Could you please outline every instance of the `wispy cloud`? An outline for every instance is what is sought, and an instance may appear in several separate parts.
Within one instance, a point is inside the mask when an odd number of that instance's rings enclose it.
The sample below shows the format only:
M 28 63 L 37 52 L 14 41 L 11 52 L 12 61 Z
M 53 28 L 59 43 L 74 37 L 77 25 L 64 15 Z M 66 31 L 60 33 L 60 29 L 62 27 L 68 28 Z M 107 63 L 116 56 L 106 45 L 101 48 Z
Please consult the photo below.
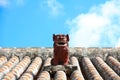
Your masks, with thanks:
M 0 0 L 0 7 L 7 7 L 8 3 L 9 3 L 8 0 Z
M 48 11 L 50 15 L 55 16 L 61 15 L 63 12 L 63 5 L 59 2 L 56 0 L 47 0 L 43 2 L 42 6 L 43 8 L 47 8 Z
M 15 4 L 16 6 L 16 4 L 21 6 L 24 5 L 24 1 L 26 0 L 0 0 L 0 7 L 11 7 L 9 6 Z
M 89 47 L 113 47 L 118 46 L 116 47 L 120 46 L 120 0 L 109 0 L 111 1 L 107 1 L 103 4 L 101 4 L 97 6 L 91 7 L 91 9 L 87 12 L 89 13 L 79 14 L 78 16 L 71 20 L 67 20 L 67 23 L 70 27 L 70 38 L 71 36 L 70 46 L 74 46 Z

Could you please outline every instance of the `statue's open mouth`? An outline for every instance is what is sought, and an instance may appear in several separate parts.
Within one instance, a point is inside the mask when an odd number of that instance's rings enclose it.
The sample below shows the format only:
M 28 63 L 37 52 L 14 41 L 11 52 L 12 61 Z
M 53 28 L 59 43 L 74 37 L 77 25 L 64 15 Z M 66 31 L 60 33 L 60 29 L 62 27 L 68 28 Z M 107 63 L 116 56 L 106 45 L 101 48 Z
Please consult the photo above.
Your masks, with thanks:
M 65 46 L 68 45 L 64 42 L 59 42 L 58 41 L 57 46 Z

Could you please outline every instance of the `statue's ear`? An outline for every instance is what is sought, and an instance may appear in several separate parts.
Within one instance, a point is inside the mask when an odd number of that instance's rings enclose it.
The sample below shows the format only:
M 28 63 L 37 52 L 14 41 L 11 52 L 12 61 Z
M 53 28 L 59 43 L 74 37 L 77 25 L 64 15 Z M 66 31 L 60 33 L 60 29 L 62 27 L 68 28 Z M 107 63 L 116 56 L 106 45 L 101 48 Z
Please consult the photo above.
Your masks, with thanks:
M 69 35 L 67 33 L 66 38 L 67 36 L 67 41 L 69 41 Z
M 55 36 L 57 35 L 53 34 L 53 42 L 55 40 Z

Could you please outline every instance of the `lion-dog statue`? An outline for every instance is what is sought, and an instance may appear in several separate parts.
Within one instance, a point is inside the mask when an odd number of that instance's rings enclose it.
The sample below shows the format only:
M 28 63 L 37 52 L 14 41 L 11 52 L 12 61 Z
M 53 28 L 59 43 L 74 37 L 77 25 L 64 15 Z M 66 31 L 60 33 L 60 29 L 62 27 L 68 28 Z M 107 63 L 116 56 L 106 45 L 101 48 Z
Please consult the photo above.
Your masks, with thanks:
M 69 52 L 68 47 L 69 37 L 68 33 L 67 35 L 61 34 L 56 34 L 58 35 L 53 34 L 53 38 L 54 44 L 53 43 L 54 49 L 53 53 L 54 52 L 53 60 L 52 58 L 51 64 L 54 65 L 68 65 L 69 63 Z

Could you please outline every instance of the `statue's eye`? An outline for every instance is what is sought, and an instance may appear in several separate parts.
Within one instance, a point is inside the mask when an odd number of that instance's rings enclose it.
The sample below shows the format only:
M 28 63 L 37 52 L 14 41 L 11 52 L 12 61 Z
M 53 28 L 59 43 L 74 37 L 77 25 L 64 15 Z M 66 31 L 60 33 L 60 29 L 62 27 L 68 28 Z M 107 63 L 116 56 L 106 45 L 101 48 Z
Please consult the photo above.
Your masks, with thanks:
M 65 36 L 64 34 L 63 38 L 67 37 Z
M 58 39 L 61 37 L 57 36 L 57 40 Z

